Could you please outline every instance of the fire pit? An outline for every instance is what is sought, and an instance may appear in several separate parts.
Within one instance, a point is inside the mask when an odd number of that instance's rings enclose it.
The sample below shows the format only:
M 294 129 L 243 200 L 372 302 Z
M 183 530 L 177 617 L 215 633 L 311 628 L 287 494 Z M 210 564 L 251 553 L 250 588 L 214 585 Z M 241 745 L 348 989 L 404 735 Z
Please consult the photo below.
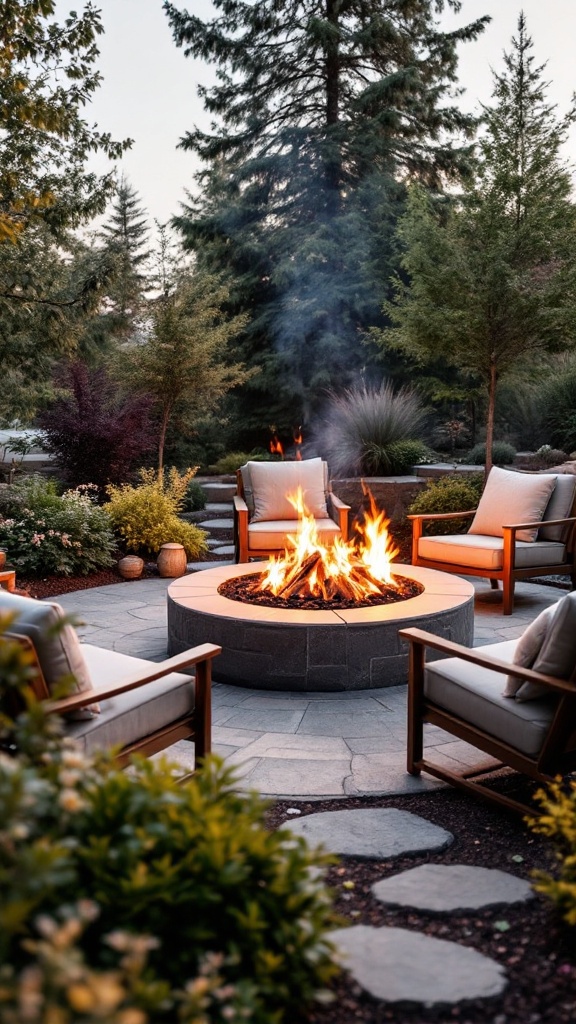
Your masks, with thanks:
M 215 679 L 262 689 L 315 691 L 361 689 L 390 686 L 407 681 L 407 647 L 398 638 L 398 629 L 413 624 L 469 646 L 473 635 L 473 585 L 450 575 L 418 567 L 394 565 L 392 561 L 398 551 L 388 533 L 389 521 L 370 496 L 370 508 L 356 528 L 357 537 L 347 542 L 338 537 L 328 544 L 321 543 L 313 517 L 307 514 L 301 488 L 289 498 L 299 513 L 298 526 L 283 554 L 263 563 L 217 568 L 179 579 L 168 588 L 169 654 L 174 654 L 199 643 L 210 642 L 220 644 L 224 651 L 214 664 Z
M 407 645 L 398 638 L 398 630 L 408 626 L 416 626 L 468 646 L 472 645 L 474 588 L 470 583 L 456 576 L 409 565 L 394 565 L 394 572 L 423 585 L 421 595 L 396 603 L 333 611 L 278 609 L 231 600 L 218 592 L 225 581 L 261 572 L 262 563 L 219 567 L 179 578 L 168 587 L 168 651 L 171 656 L 199 643 L 212 642 L 222 646 L 223 652 L 214 662 L 213 671 L 215 680 L 253 688 L 307 692 L 357 690 L 398 685 L 407 681 Z

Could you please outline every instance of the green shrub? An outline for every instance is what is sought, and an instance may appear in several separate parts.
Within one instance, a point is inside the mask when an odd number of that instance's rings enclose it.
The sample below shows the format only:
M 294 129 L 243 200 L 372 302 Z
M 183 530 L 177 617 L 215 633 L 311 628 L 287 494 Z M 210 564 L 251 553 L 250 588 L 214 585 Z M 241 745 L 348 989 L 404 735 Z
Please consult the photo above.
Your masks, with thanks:
M 550 898 L 557 908 L 565 922 L 572 927 L 576 927 L 576 781 L 572 780 L 566 785 L 557 779 L 546 788 L 537 792 L 536 797 L 541 809 L 538 817 L 529 821 L 532 830 L 551 839 L 556 849 L 556 859 L 558 866 L 558 878 L 544 871 L 535 872 L 535 888 Z
M 555 448 L 570 452 L 576 447 L 576 359 L 571 355 L 565 362 L 562 368 L 543 381 L 538 391 L 538 395 L 543 424 L 544 435 Z
M 9 562 L 20 574 L 34 576 L 58 573 L 65 575 L 87 574 L 96 569 L 111 565 L 114 560 L 115 540 L 108 512 L 96 503 L 97 488 L 86 485 L 59 495 L 55 482 L 38 476 L 29 476 L 7 488 L 3 500 L 4 513 L 0 512 L 0 546 L 6 550 Z
M 233 474 L 243 465 L 249 461 L 276 461 L 273 456 L 266 452 L 260 450 L 251 453 L 241 452 L 234 452 L 226 454 L 210 467 L 211 472 L 217 474 Z
M 522 465 L 535 471 L 559 465 L 568 460 L 568 454 L 564 451 L 551 447 L 550 445 L 544 444 L 529 457 Z
M 506 442 L 494 441 L 492 449 L 492 460 L 494 464 L 500 466 L 507 465 L 512 463 L 516 454 L 516 449 L 511 445 Z M 484 465 L 486 461 L 486 446 L 483 442 L 475 446 L 467 455 L 465 460 L 471 465 Z
M 106 508 L 113 527 L 127 551 L 157 554 L 163 543 L 175 542 L 184 545 L 188 559 L 196 559 L 207 551 L 206 534 L 196 526 L 179 518 L 177 513 L 182 510 L 187 488 L 196 470 L 192 468 L 180 476 L 176 469 L 172 469 L 159 480 L 153 470 L 140 470 L 140 485 L 108 486 L 109 501 Z
M 58 736 L 58 722 L 38 705 L 15 723 L 2 721 L 2 733 L 16 733 L 20 754 L 15 758 L 0 757 L 0 820 L 2 860 L 0 879 L 0 955 L 1 959 L 0 1020 L 23 1021 L 22 1006 L 30 1006 L 29 1021 L 68 1024 L 85 1020 L 109 1022 L 215 1024 L 244 1020 L 257 1024 L 291 1024 L 335 972 L 327 932 L 335 924 L 329 896 L 316 869 L 329 861 L 309 851 L 304 841 L 284 829 L 270 833 L 264 825 L 265 803 L 255 794 L 237 794 L 235 777 L 215 759 L 208 759 L 201 771 L 184 784 L 178 784 L 171 764 L 137 759 L 129 774 L 115 767 L 108 755 L 86 758 L 73 741 Z M 19 645 L 0 641 L 0 673 L 4 686 L 22 689 L 28 669 Z
M 461 512 L 473 509 L 477 506 L 482 491 L 483 481 L 482 473 L 464 477 L 451 475 L 428 481 L 426 489 L 417 496 L 408 509 L 408 514 L 445 514 L 455 512 Z M 457 534 L 467 530 L 471 520 L 460 519 L 453 521 L 449 520 L 442 523 L 435 522 L 430 527 L 428 532 L 440 535 Z
M 405 387 L 395 393 L 391 385 L 383 383 L 379 388 L 356 387 L 330 397 L 321 434 L 318 438 L 318 446 L 329 463 L 331 476 L 362 475 L 386 475 L 392 472 L 403 472 L 417 461 L 420 452 L 428 452 L 425 446 L 417 450 L 395 448 L 399 443 L 416 445 L 423 428 L 425 413 L 415 392 Z M 405 466 L 403 470 L 390 468 L 399 465 Z
M 201 485 L 193 478 L 188 484 L 185 492 L 182 509 L 185 512 L 194 512 L 203 510 L 206 505 L 206 495 Z
M 388 475 L 404 475 L 410 472 L 415 465 L 429 460 L 431 456 L 431 451 L 423 442 L 416 440 L 399 440 L 382 446 L 370 443 L 366 444 L 363 457 L 364 472 L 369 476 Z

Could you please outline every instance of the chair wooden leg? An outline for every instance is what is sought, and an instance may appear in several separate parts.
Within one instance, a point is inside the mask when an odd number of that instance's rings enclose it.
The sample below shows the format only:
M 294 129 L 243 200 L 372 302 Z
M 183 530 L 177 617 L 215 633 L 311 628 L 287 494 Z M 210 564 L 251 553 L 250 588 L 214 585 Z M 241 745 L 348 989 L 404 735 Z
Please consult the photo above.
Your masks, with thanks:
M 411 641 L 409 653 L 408 711 L 407 716 L 407 772 L 413 775 L 420 775 L 420 769 L 416 764 L 421 761 L 423 754 L 423 703 L 424 683 L 425 649 L 422 645 Z
M 511 615 L 513 611 L 515 582 L 513 578 L 503 580 L 503 615 Z
M 195 670 L 195 767 L 197 771 L 200 763 L 211 751 L 211 661 L 208 659 L 197 664 Z

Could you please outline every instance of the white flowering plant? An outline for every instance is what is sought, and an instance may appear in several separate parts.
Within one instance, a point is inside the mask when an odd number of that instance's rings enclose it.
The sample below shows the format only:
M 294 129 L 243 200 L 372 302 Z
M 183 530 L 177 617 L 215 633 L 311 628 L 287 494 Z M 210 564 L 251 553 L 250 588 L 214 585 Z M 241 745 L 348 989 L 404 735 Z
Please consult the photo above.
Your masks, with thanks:
M 35 576 L 59 573 L 66 575 L 85 574 L 113 563 L 116 544 L 109 516 L 105 510 L 97 504 L 97 488 L 92 485 L 84 485 L 59 495 L 56 482 L 34 475 L 11 486 L 12 504 L 8 504 L 5 497 L 0 518 L 0 546 L 6 550 L 9 564 L 23 575 Z
M 326 984 L 337 970 L 329 932 L 336 922 L 321 870 L 331 859 L 309 850 L 304 840 L 285 829 L 270 831 L 264 823 L 265 805 L 256 793 L 240 794 L 235 776 L 212 757 L 192 779 L 179 783 L 176 766 L 165 761 L 135 760 L 129 772 L 118 769 L 110 753 L 87 757 L 75 742 L 63 736 L 59 719 L 33 700 L 28 685 L 30 671 L 22 647 L 3 636 L 0 617 L 0 749 L 0 841 L 0 1024 L 231 1024 L 292 1024 L 314 998 L 327 998 Z M 24 711 L 15 717 L 10 713 L 16 694 Z

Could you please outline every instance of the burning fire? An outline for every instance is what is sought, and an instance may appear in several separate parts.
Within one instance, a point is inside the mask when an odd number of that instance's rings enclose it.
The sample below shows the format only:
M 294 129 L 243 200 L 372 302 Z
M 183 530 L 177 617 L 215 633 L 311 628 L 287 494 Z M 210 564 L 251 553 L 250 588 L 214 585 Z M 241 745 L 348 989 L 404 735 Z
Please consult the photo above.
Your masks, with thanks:
M 290 546 L 282 555 L 273 557 L 267 562 L 258 589 L 267 591 L 280 598 L 312 595 L 328 602 L 337 595 L 358 601 L 385 593 L 388 589 L 397 587 L 390 565 L 399 552 L 388 532 L 389 519 L 378 509 L 370 493 L 370 507 L 358 529 L 361 536 L 360 541 L 344 541 L 338 536 L 329 544 L 324 544 L 319 537 L 314 517 L 308 514 L 304 504 L 302 488 L 287 498 L 298 512 L 300 530 L 287 538 Z

